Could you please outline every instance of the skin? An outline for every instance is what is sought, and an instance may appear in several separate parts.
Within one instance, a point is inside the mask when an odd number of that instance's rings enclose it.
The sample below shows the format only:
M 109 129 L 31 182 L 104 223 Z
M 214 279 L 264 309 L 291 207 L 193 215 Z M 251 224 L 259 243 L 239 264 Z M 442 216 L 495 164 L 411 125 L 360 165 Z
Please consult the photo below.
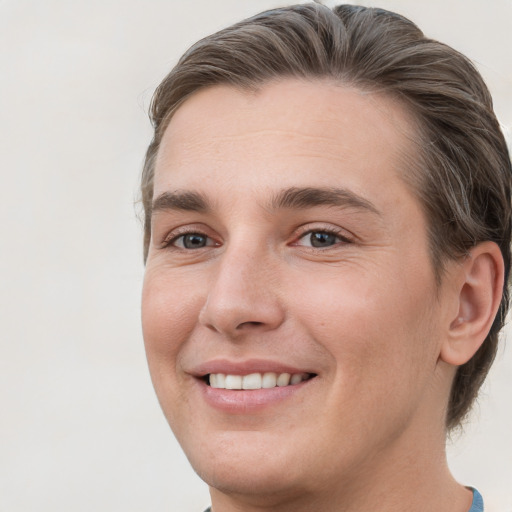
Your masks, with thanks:
M 452 479 L 446 464 L 444 419 L 450 386 L 457 364 L 471 356 L 484 338 L 467 336 L 476 320 L 482 333 L 490 323 L 482 318 L 484 308 L 491 317 L 497 292 L 487 293 L 488 301 L 471 302 L 476 293 L 467 276 L 475 274 L 475 281 L 499 283 L 494 249 L 486 246 L 465 262 L 449 262 L 441 286 L 437 287 L 428 250 L 425 219 L 416 197 L 403 181 L 402 156 L 414 149 L 406 135 L 415 129 L 408 112 L 388 98 L 329 83 L 282 80 L 249 93 L 223 85 L 200 91 L 178 108 L 165 133 L 156 164 L 154 199 L 160 198 L 152 217 L 152 236 L 143 288 L 142 317 L 147 355 L 153 382 L 166 418 L 195 470 L 210 486 L 214 511 L 362 511 L 468 511 L 472 494 Z M 221 359 L 237 364 L 254 359 L 277 362 L 314 373 L 315 377 L 287 398 L 258 408 L 232 412 L 213 407 L 203 396 L 204 382 L 196 375 L 203 364 Z M 275 204 L 283 190 L 300 188 L 345 191 L 338 204 Z M 183 235 L 197 232 L 200 248 L 185 248 Z M 323 247 L 312 247 L 312 236 L 333 233 Z M 195 204 L 184 192 L 200 194 L 206 205 Z

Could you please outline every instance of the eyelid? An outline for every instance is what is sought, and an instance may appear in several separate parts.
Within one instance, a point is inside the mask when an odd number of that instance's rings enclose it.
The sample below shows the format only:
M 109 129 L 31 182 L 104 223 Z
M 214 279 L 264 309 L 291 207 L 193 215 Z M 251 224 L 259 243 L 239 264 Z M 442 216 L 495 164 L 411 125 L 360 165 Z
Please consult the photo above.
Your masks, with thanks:
M 298 241 L 307 235 L 316 232 L 324 232 L 334 235 L 340 239 L 342 243 L 354 243 L 357 239 L 357 237 L 345 229 L 331 225 L 313 225 L 309 223 L 296 228 L 291 245 L 299 245 Z M 193 224 L 176 227 L 164 236 L 160 244 L 160 248 L 166 248 L 173 247 L 180 249 L 174 245 L 179 238 L 188 234 L 198 234 L 206 237 L 215 243 L 206 247 L 218 246 L 221 245 L 210 232 L 210 230 L 200 225 Z
M 348 244 L 356 242 L 356 236 L 344 229 L 330 225 L 329 226 L 323 225 L 310 226 L 312 224 L 308 224 L 298 228 L 291 245 L 299 245 L 298 241 L 305 237 L 305 236 L 315 232 L 321 232 L 330 234 L 334 235 L 340 239 L 342 243 Z M 326 248 L 323 248 L 319 250 L 326 250 Z M 335 245 L 330 247 L 336 247 Z
M 188 234 L 197 234 L 205 237 L 209 239 L 214 241 L 215 243 L 206 247 L 216 246 L 220 245 L 211 234 L 208 233 L 209 230 L 206 229 L 197 225 L 186 225 L 175 228 L 168 233 L 163 239 L 160 245 L 161 248 L 168 248 L 173 247 L 177 249 L 185 249 L 175 245 L 175 243 L 179 238 L 184 236 Z

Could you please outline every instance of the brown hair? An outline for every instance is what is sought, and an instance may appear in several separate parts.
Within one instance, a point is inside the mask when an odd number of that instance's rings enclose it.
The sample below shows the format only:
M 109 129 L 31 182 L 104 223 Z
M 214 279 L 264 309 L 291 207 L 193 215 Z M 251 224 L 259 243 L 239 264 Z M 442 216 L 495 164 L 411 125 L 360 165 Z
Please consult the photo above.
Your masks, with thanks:
M 487 239 L 498 243 L 504 259 L 507 283 L 510 263 L 511 215 L 511 163 L 506 144 L 493 110 L 491 97 L 479 73 L 468 59 L 448 46 L 425 37 L 416 25 L 400 15 L 380 9 L 348 5 L 340 5 L 332 9 L 313 3 L 267 11 L 206 37 L 191 47 L 155 91 L 151 107 L 154 137 L 147 151 L 141 184 L 142 198 L 145 215 L 144 254 L 146 259 L 151 233 L 150 223 L 155 159 L 164 132 L 174 112 L 189 97 L 200 89 L 217 84 L 253 89 L 269 81 L 286 77 L 306 79 L 327 78 L 361 88 L 375 90 L 399 99 L 414 115 L 419 126 L 417 162 L 411 166 L 406 177 L 423 206 L 429 224 L 429 237 L 433 266 L 440 282 L 445 259 L 463 257 L 471 247 Z M 496 354 L 499 334 L 510 302 L 506 285 L 498 313 L 484 343 L 471 360 L 458 369 L 452 388 L 446 422 L 449 429 L 459 425 L 474 401 Z

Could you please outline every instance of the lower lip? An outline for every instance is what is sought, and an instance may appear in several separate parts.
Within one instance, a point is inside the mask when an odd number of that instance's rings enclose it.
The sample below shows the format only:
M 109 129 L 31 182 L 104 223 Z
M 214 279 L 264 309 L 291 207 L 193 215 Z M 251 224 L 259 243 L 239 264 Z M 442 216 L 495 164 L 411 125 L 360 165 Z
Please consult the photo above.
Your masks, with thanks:
M 221 411 L 233 414 L 246 414 L 260 411 L 270 406 L 284 401 L 302 392 L 305 387 L 309 386 L 314 379 L 309 379 L 298 384 L 265 389 L 251 390 L 229 390 L 218 388 L 213 388 L 202 381 L 198 381 L 201 386 L 201 390 L 204 398 L 207 404 Z

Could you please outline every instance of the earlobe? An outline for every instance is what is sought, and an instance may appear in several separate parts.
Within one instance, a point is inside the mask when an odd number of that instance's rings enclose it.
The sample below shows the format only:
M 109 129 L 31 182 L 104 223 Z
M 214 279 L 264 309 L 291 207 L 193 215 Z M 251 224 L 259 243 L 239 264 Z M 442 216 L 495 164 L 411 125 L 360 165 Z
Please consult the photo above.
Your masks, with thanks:
M 500 304 L 504 283 L 504 264 L 500 249 L 494 242 L 484 242 L 474 247 L 461 265 L 460 270 L 462 277 L 459 287 L 458 298 L 458 310 L 456 315 L 451 321 L 448 332 L 441 349 L 440 358 L 447 363 L 456 366 L 464 365 L 475 354 L 485 339 L 491 327 Z

